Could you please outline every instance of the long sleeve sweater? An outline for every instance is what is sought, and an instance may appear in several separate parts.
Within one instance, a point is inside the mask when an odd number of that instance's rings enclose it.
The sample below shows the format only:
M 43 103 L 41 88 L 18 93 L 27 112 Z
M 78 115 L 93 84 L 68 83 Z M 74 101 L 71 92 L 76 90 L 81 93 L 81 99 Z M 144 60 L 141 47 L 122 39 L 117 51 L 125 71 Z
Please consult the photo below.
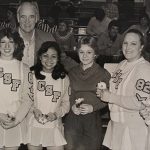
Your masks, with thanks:
M 43 112 L 47 114 L 47 113 L 52 112 L 56 114 L 57 118 L 61 118 L 62 117 L 67 113 L 68 113 L 70 108 L 69 97 L 69 84 L 70 84 L 68 76 L 67 76 L 63 79 L 56 79 L 58 80 L 53 79 L 50 73 L 41 72 L 46 78 L 43 80 L 37 80 L 34 75 L 34 78 L 33 76 L 34 96 L 34 107 L 39 109 Z
M 110 89 L 111 93 L 109 94 L 104 94 L 104 99 L 108 99 L 110 104 L 109 107 L 111 112 L 111 116 L 115 119 L 115 117 L 118 121 L 117 117 L 118 118 L 117 116 L 120 116 L 120 113 L 125 112 L 137 112 L 140 110 L 144 109 L 144 107 L 142 103 L 140 102 L 144 101 L 149 102 L 149 98 L 150 90 L 149 86 L 150 80 L 149 73 L 150 75 L 150 65 L 144 58 L 140 58 L 140 59 L 134 62 L 127 62 L 126 60 L 120 63 L 113 75 L 110 81 Z
M 33 98 L 32 100 L 33 95 L 32 90 L 32 82 L 33 84 L 32 78 L 32 74 L 31 74 L 28 66 L 24 64 L 23 63 L 23 68 L 22 66 L 23 72 L 23 83 L 21 91 L 21 93 L 20 106 L 17 112 L 16 113 L 16 118 L 20 123 L 23 120 L 28 113 L 33 103 Z
M 97 83 L 101 81 L 105 82 L 108 85 L 110 77 L 110 75 L 105 69 L 101 68 L 98 64 L 94 63 L 93 66 L 85 70 L 82 69 L 81 65 L 79 65 L 75 67 L 71 70 L 69 74 L 71 89 L 71 93 L 70 100 L 71 106 L 74 104 L 76 99 L 79 98 L 84 98 L 84 102 L 83 103 L 92 105 L 94 111 L 98 110 L 106 106 L 106 104 L 100 101 L 100 100 L 96 95 L 96 91 Z

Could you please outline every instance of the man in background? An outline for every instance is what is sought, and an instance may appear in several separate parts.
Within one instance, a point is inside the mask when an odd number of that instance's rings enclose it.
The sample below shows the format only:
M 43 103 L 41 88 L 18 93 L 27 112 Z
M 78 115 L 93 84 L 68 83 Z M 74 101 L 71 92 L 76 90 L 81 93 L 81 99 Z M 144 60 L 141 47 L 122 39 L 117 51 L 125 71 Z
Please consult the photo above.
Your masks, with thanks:
M 87 27 L 87 34 L 91 35 L 92 36 L 98 36 L 102 33 L 107 31 L 109 22 L 112 20 L 106 16 L 105 11 L 101 8 L 99 8 L 95 10 L 94 15 L 89 21 Z

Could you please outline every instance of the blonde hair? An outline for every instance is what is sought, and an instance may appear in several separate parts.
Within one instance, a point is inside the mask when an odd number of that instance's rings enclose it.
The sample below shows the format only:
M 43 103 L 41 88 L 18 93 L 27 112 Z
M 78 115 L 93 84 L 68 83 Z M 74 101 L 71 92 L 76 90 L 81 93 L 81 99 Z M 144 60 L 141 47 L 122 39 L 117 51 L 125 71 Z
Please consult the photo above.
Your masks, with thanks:
M 89 36 L 85 36 L 80 39 L 78 45 L 78 49 L 80 49 L 82 44 L 86 44 L 92 48 L 95 52 L 96 55 L 98 51 L 97 43 L 97 39 L 95 37 L 91 36 L 87 35 Z

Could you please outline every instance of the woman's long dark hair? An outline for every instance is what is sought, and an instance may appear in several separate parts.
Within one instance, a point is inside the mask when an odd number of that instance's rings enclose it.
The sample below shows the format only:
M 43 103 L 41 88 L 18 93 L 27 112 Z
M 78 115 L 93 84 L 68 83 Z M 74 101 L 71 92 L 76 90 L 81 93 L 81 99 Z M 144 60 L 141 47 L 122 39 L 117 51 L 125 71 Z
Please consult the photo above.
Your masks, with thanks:
M 44 80 L 45 78 L 45 76 L 40 73 L 43 69 L 43 66 L 41 62 L 40 58 L 42 55 L 42 54 L 47 52 L 49 48 L 51 48 L 56 51 L 58 56 L 58 60 L 57 63 L 52 72 L 52 78 L 56 80 L 60 78 L 62 79 L 65 78 L 66 74 L 66 72 L 63 65 L 60 63 L 60 59 L 61 53 L 59 46 L 56 42 L 52 41 L 48 41 L 43 43 L 38 51 L 37 58 L 37 62 L 32 68 L 31 66 L 31 71 L 34 71 L 35 72 L 35 76 L 37 79 Z
M 14 58 L 20 61 L 22 60 L 24 47 L 25 47 L 23 39 L 21 38 L 18 32 L 13 32 L 10 28 L 7 28 L 0 30 L 0 40 L 4 37 L 6 36 L 9 40 L 10 39 L 12 38 L 14 42 L 15 46 L 15 49 L 13 55 Z

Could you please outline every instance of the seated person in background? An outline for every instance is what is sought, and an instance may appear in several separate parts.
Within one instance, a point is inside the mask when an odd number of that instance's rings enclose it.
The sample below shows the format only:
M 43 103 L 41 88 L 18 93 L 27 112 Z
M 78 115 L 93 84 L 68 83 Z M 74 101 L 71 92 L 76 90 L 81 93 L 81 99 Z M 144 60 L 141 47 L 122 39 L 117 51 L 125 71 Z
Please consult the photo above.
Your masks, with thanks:
M 45 32 L 52 33 L 56 32 L 57 28 L 56 22 L 54 18 L 55 17 L 49 16 L 48 15 L 47 19 L 43 19 L 39 20 L 37 24 L 36 23 L 36 28 Z
M 145 42 L 146 42 L 147 36 L 147 35 L 150 31 L 150 25 L 149 27 L 150 23 L 150 20 L 147 14 L 145 13 L 141 14 L 141 16 L 139 18 L 139 23 L 134 25 L 133 25 L 127 29 L 128 30 L 124 32 L 126 33 L 129 29 L 138 29 L 141 33 L 142 31 L 142 33 L 144 37 Z
M 148 15 L 150 19 L 150 1 L 148 0 L 144 0 L 145 13 L 146 12 Z
M 59 22 L 58 28 L 57 30 L 53 35 L 55 39 L 59 45 L 62 51 L 62 52 L 69 51 L 73 51 L 75 46 L 76 46 L 76 43 L 75 38 L 73 33 L 69 27 L 67 23 L 67 22 L 62 20 L 62 21 Z
M 109 23 L 108 27 L 108 31 L 104 33 L 103 33 L 99 36 L 98 37 L 97 43 L 98 49 L 98 54 L 100 55 L 111 56 L 116 55 L 120 55 L 121 53 L 122 40 L 122 36 L 119 33 L 119 24 L 118 20 L 113 20 Z
M 102 8 L 98 8 L 97 10 L 96 8 L 94 15 L 90 20 L 87 26 L 87 34 L 89 34 L 93 36 L 97 36 L 106 31 L 107 31 L 109 22 L 112 20 L 106 16 L 105 12 Z
M 6 20 L 0 23 L 0 29 L 9 28 L 10 28 L 14 31 L 15 31 L 18 25 L 16 14 L 16 8 L 11 7 L 9 8 L 8 8 L 6 16 L 7 17 Z
M 138 30 L 143 34 L 144 38 L 145 44 L 143 52 L 143 55 L 146 60 L 150 62 L 150 51 L 149 47 L 150 49 L 150 43 L 149 45 L 150 39 L 150 20 L 149 16 L 145 13 L 143 13 L 139 18 L 139 23 L 135 25 L 133 25 L 127 29 L 128 30 L 124 32 L 126 33 L 129 29 L 136 29 Z
M 105 11 L 107 17 L 113 20 L 114 19 L 118 19 L 119 17 L 118 6 L 115 4 L 114 4 L 113 0 L 106 0 L 106 2 L 103 8 Z

